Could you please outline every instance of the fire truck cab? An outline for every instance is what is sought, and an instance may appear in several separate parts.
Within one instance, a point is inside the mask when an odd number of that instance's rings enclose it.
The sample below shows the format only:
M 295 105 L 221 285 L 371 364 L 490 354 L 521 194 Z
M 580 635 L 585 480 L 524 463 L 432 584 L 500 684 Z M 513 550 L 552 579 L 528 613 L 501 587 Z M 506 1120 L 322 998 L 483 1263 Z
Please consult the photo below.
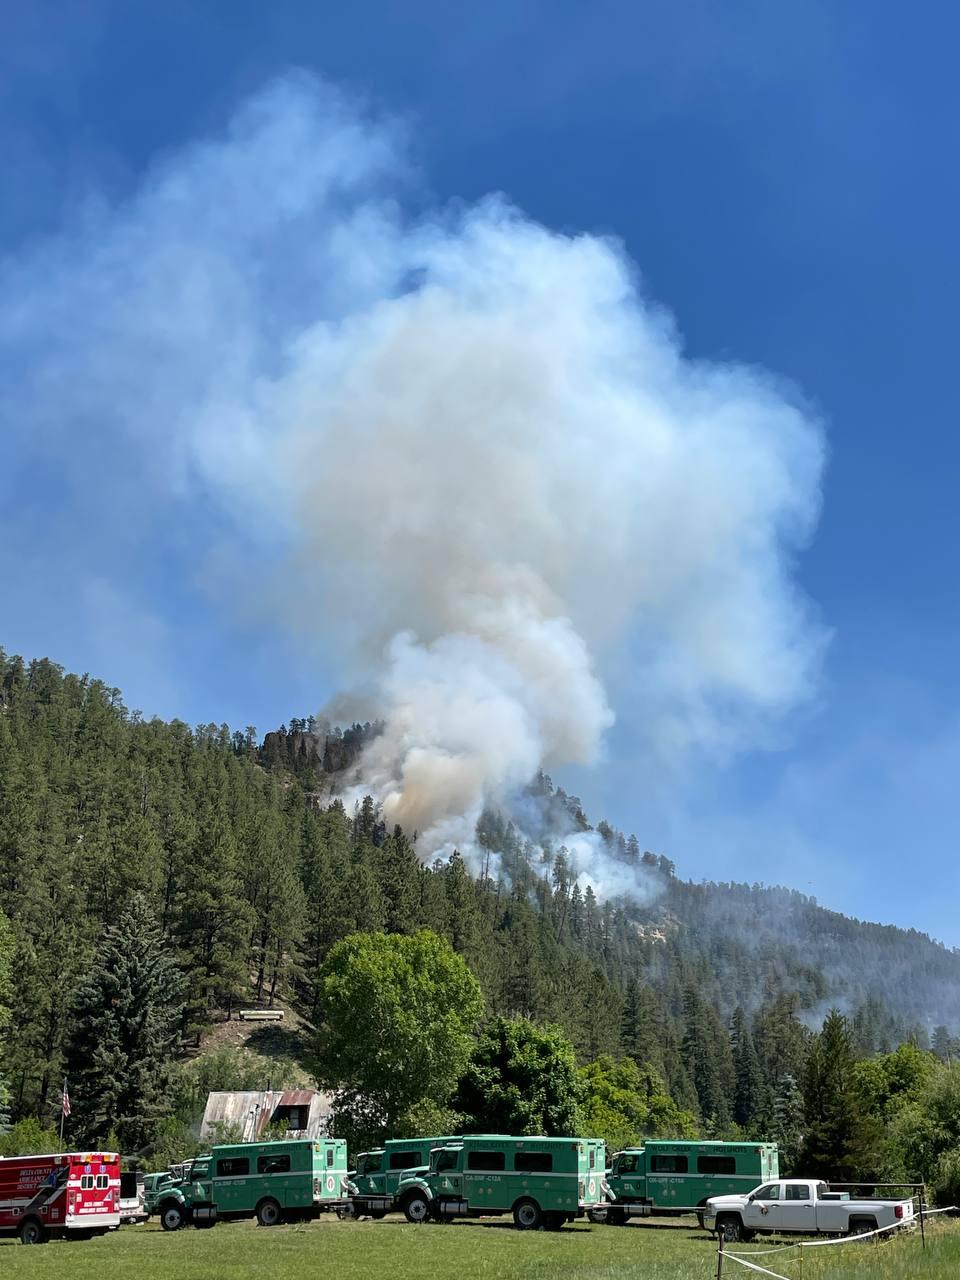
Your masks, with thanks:
M 22 1156 L 0 1158 L 0 1234 L 17 1235 L 23 1244 L 39 1244 L 57 1235 L 83 1240 L 104 1233 L 120 1225 L 120 1157 L 117 1153 L 91 1152 Z

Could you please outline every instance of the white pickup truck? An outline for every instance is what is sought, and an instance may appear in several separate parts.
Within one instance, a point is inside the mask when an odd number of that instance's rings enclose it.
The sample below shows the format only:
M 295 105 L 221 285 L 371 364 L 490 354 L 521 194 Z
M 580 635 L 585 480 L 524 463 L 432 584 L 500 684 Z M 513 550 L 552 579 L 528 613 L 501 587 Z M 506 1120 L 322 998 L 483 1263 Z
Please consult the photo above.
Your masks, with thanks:
M 784 1179 L 763 1184 L 747 1194 L 719 1196 L 708 1199 L 703 1213 L 704 1226 L 729 1241 L 748 1240 L 758 1234 L 823 1234 L 842 1235 L 863 1233 L 884 1227 L 913 1225 L 914 1205 L 912 1198 L 894 1200 L 878 1199 L 851 1199 L 848 1192 L 831 1192 L 827 1183 L 813 1179 Z

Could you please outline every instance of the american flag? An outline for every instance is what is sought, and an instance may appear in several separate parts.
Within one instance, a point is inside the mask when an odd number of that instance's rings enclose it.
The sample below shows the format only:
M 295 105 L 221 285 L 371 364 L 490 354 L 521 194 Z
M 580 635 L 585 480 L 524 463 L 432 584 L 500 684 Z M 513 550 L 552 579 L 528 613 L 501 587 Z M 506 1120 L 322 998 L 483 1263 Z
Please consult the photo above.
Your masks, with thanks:
M 65 1081 L 62 1093 L 62 1113 L 64 1118 L 68 1118 L 71 1113 L 71 1108 L 69 1095 L 66 1083 Z

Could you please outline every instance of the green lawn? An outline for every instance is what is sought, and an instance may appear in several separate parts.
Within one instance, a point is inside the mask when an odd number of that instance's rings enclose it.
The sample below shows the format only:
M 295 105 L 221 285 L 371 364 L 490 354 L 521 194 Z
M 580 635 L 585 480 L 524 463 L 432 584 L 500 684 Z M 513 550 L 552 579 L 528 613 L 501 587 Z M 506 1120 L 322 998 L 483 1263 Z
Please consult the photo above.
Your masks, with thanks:
M 126 1228 L 108 1237 L 86 1242 L 61 1243 L 26 1249 L 11 1241 L 0 1241 L 0 1275 L 5 1280 L 32 1277 L 97 1274 L 131 1280 L 265 1280 L 323 1277 L 333 1280 L 445 1280 L 449 1277 L 485 1280 L 653 1280 L 709 1280 L 716 1272 L 716 1245 L 689 1222 L 648 1223 L 619 1228 L 575 1224 L 558 1233 L 516 1231 L 505 1221 L 470 1220 L 441 1225 L 410 1226 L 400 1218 L 355 1222 L 325 1218 L 314 1224 L 264 1229 L 250 1223 L 222 1224 L 207 1232 L 188 1228 L 170 1235 L 153 1226 Z M 941 1221 L 930 1228 L 927 1251 L 921 1253 L 919 1233 L 875 1244 L 871 1241 L 809 1251 L 804 1258 L 802 1280 L 957 1280 L 960 1275 L 960 1223 Z M 795 1250 L 756 1258 L 758 1262 L 795 1280 L 801 1279 Z M 758 1274 L 726 1261 L 723 1280 L 745 1280 Z M 766 1245 L 736 1246 L 746 1252 Z

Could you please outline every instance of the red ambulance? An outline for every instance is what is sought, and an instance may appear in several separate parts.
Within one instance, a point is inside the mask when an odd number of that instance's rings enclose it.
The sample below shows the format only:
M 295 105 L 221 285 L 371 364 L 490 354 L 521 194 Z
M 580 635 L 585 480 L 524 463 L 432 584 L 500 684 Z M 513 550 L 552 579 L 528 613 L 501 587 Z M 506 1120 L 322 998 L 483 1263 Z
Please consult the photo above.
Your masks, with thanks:
M 23 1244 L 37 1244 L 57 1235 L 83 1239 L 102 1234 L 120 1224 L 120 1156 L 114 1153 L 95 1152 L 23 1156 L 0 1158 L 0 1234 L 17 1234 Z

